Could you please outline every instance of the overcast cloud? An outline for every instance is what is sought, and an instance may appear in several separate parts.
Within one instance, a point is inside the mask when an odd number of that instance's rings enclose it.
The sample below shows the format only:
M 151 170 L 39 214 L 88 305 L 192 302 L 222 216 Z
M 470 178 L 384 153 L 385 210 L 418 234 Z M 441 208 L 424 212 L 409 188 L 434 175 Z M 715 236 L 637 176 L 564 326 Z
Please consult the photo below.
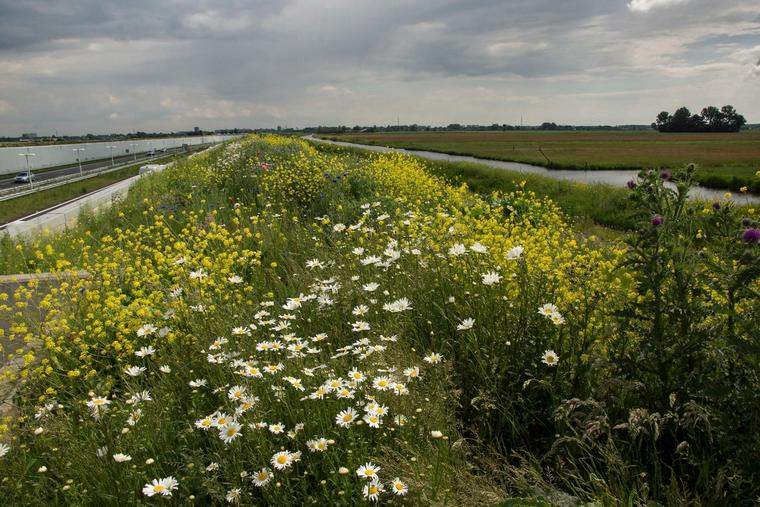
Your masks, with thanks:
M 397 122 L 426 124 L 473 123 L 525 123 L 622 124 L 651 122 L 658 111 L 684 105 L 697 109 L 708 104 L 732 104 L 752 122 L 760 122 L 760 3 L 756 0 L 282 0 L 190 1 L 0 0 L 0 134 L 9 135 L 25 131 L 68 133 L 202 128 L 293 126 L 325 124 L 385 124 Z

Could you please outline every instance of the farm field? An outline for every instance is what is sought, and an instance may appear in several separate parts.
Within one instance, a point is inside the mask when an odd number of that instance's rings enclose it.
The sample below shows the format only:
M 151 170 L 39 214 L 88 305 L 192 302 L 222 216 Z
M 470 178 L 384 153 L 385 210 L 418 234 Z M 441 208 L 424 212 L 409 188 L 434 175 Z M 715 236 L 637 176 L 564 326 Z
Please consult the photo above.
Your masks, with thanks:
M 0 242 L 0 272 L 89 273 L 46 289 L 31 282 L 0 301 L 4 354 L 16 362 L 3 368 L 2 380 L 18 389 L 0 427 L 0 493 L 7 504 L 135 504 L 350 505 L 376 503 L 403 505 L 524 505 L 746 503 L 760 495 L 756 455 L 760 430 L 756 332 L 760 309 L 760 232 L 757 211 L 686 201 L 693 173 L 677 170 L 672 174 L 681 191 L 667 190 L 658 174 L 642 177 L 628 194 L 632 232 L 621 241 L 598 243 L 575 231 L 561 207 L 519 184 L 506 191 L 491 185 L 488 173 L 474 192 L 449 176 L 477 182 L 478 166 L 448 167 L 397 154 L 371 154 L 277 136 L 248 136 L 139 180 L 124 200 L 64 233 Z M 29 301 L 39 301 L 38 311 L 28 312 Z
M 745 186 L 754 192 L 760 192 L 760 177 L 755 175 L 760 168 L 760 131 L 749 131 L 734 133 L 674 133 L 609 131 L 597 132 L 506 131 L 502 132 L 436 132 L 366 133 L 322 136 L 344 141 L 432 151 L 527 163 L 553 168 L 586 170 L 605 169 L 678 168 L 690 163 L 698 164 L 696 179 L 703 186 L 737 191 Z

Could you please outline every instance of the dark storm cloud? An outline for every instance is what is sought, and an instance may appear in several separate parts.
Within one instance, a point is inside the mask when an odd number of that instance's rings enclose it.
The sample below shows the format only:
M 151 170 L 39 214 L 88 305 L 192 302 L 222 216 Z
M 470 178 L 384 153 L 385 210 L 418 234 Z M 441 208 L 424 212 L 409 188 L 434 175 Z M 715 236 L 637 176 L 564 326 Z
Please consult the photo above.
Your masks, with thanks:
M 198 122 L 208 127 L 322 123 L 387 123 L 390 109 L 405 111 L 410 122 L 511 121 L 524 109 L 559 122 L 649 122 L 643 112 L 682 103 L 710 101 L 732 102 L 747 113 L 758 109 L 756 62 L 760 56 L 760 9 L 753 0 L 579 0 L 567 3 L 553 0 L 392 1 L 356 0 L 166 1 L 0 1 L 0 134 L 25 130 L 78 130 L 179 129 Z

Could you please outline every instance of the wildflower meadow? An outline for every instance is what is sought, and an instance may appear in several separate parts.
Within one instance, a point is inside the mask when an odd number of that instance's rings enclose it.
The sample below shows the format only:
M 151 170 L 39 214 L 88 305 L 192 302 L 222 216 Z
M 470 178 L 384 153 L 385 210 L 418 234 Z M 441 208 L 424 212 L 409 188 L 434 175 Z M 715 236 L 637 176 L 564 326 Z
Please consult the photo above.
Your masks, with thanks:
M 637 231 L 621 242 L 601 242 L 577 232 L 556 205 L 518 185 L 512 192 L 482 196 L 433 176 L 419 159 L 401 155 L 361 153 L 284 137 L 252 135 L 226 144 L 141 180 L 125 200 L 66 233 L 0 245 L 8 270 L 58 272 L 61 282 L 46 287 L 32 280 L 0 302 L 5 323 L 3 382 L 17 389 L 0 429 L 0 503 L 11 505 L 161 505 L 165 504 L 350 505 L 376 502 L 402 505 L 621 505 L 668 504 L 751 505 L 760 495 L 760 404 L 758 400 L 760 235 L 756 210 L 730 204 L 687 201 L 695 170 L 691 167 L 665 174 L 644 170 L 629 190 Z

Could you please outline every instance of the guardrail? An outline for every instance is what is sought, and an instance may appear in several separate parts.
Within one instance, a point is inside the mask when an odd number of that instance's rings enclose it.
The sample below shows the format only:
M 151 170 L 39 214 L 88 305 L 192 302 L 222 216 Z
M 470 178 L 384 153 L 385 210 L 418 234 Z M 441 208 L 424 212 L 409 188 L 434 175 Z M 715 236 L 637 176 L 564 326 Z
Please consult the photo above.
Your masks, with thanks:
M 66 184 L 84 180 L 100 175 L 105 174 L 128 167 L 135 165 L 132 161 L 131 163 L 119 166 L 110 167 L 103 170 L 91 170 L 84 174 L 78 174 L 59 176 L 43 180 L 38 184 L 33 185 L 30 189 L 27 185 L 22 191 L 17 188 L 0 189 L 0 202 L 45 190 Z
M 87 179 L 136 165 L 138 163 L 149 163 L 156 160 L 166 158 L 181 152 L 174 152 L 152 157 L 138 161 L 131 161 L 128 163 L 111 167 L 101 170 L 91 170 L 83 174 L 76 174 L 60 176 L 41 180 L 39 184 L 34 184 L 30 189 L 27 183 L 23 187 L 17 188 L 0 189 L 0 202 L 35 193 L 39 191 L 45 190 Z

